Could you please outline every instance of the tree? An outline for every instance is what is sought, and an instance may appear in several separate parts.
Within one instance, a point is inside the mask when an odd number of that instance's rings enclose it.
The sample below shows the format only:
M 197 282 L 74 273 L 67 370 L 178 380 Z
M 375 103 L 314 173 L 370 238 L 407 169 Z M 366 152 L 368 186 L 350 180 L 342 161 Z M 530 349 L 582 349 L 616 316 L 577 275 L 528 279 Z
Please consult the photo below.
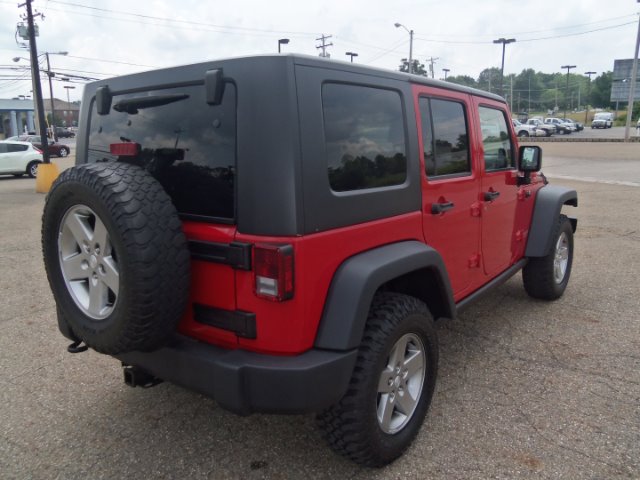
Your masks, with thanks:
M 478 84 L 475 79 L 467 75 L 459 75 L 457 76 L 448 76 L 446 81 L 453 83 L 470 87 L 477 88 Z
M 427 71 L 426 73 L 425 65 L 421 63 L 416 59 L 412 59 L 413 68 L 412 69 L 412 74 L 427 76 Z M 404 72 L 409 72 L 409 62 L 407 58 L 401 58 L 401 64 L 399 67 L 399 71 Z
M 496 67 L 492 67 L 483 70 L 480 74 L 478 78 L 478 88 L 491 92 L 495 93 L 500 91 L 500 87 L 501 69 Z
M 597 77 L 592 82 L 590 100 L 594 107 L 607 108 L 611 107 L 611 88 L 613 73 L 610 71 L 604 73 Z

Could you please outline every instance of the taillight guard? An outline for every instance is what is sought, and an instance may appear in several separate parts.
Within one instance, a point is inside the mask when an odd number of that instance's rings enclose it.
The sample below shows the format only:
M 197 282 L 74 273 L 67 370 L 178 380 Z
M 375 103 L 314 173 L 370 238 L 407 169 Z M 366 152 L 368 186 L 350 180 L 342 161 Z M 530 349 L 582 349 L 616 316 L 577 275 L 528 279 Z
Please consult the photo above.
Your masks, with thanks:
M 281 302 L 293 298 L 294 292 L 294 263 L 293 246 L 289 244 L 270 244 L 263 243 L 254 245 L 253 252 L 254 278 L 254 291 L 257 296 L 273 301 L 277 301 Z

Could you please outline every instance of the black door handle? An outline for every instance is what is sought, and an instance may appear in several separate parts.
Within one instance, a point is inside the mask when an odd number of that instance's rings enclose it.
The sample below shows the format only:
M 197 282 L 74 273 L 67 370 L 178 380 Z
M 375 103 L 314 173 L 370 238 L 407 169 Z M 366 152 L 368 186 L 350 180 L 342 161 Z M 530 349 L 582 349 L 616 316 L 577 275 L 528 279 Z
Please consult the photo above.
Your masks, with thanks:
M 455 207 L 453 202 L 444 202 L 442 203 L 433 203 L 431 207 L 431 213 L 434 214 L 439 214 L 451 209 Z
M 488 192 L 485 192 L 484 195 L 484 200 L 487 201 L 492 201 L 499 197 L 500 196 L 500 192 L 496 191 L 492 191 Z

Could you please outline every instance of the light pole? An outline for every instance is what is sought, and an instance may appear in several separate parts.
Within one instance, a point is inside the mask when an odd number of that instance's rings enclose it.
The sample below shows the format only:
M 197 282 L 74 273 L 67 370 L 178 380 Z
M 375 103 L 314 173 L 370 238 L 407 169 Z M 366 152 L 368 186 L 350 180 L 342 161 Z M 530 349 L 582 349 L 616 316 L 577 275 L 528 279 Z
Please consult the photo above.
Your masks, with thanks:
M 352 52 L 345 52 L 346 57 L 347 56 L 350 56 L 350 62 L 353 63 L 353 58 L 358 56 L 358 53 Z
M 585 122 L 584 120 L 585 128 L 588 122 L 589 105 L 590 99 L 591 79 L 591 75 L 597 74 L 597 72 L 593 71 L 589 71 L 584 73 L 589 77 L 587 95 L 586 107 L 585 116 Z
M 446 68 L 441 69 L 444 71 L 444 75 L 445 75 L 444 79 L 446 82 L 448 73 L 450 70 L 451 69 Z
M 413 67 L 412 63 L 413 59 L 412 57 L 413 43 L 413 36 L 414 32 L 413 30 L 409 30 L 407 27 L 400 23 L 395 22 L 397 23 L 394 24 L 396 28 L 402 27 L 403 28 L 410 34 L 410 43 L 409 58 L 409 62 L 408 73 L 411 74 L 413 73 Z
M 47 68 L 46 73 L 47 73 L 50 91 L 51 120 L 51 126 L 53 141 L 58 141 L 57 136 L 55 133 L 55 126 L 54 105 L 52 85 L 52 78 L 55 74 L 51 72 L 50 64 L 49 55 L 60 55 L 65 56 L 69 54 L 65 51 L 59 52 L 45 52 L 37 56 L 46 56 Z M 23 57 L 14 57 L 12 61 L 17 62 L 21 59 L 29 60 Z
M 71 86 L 65 85 L 64 88 L 66 89 L 67 93 L 67 99 L 68 103 L 67 108 L 68 111 L 72 112 L 71 108 L 70 107 L 70 102 L 69 91 L 70 89 L 74 89 L 76 88 L 75 86 Z M 72 120 L 73 118 L 73 113 L 72 115 Z M 74 121 L 70 122 L 73 123 L 73 122 Z
M 566 119 L 567 109 L 568 104 L 569 100 L 569 73 L 571 69 L 576 68 L 576 66 L 574 65 L 565 65 L 560 67 L 563 69 L 567 69 L 566 85 L 565 100 L 565 104 L 564 119 Z
M 515 38 L 506 39 L 502 37 L 498 39 L 493 41 L 494 44 L 502 44 L 502 59 L 501 66 L 500 89 L 500 96 L 503 96 L 503 84 L 504 68 L 505 48 L 506 44 L 517 42 Z
M 635 98 L 635 90 L 637 79 L 638 57 L 640 46 L 640 17 L 639 19 L 635 50 L 633 60 L 631 78 L 627 109 L 627 115 L 625 127 L 625 142 L 628 142 L 630 137 L 630 127 L 633 110 L 633 106 Z M 640 3 L 640 0 L 637 1 Z
M 290 41 L 291 40 L 287 38 L 283 38 L 278 40 L 278 53 L 281 53 L 281 45 L 286 44 L 288 44 Z

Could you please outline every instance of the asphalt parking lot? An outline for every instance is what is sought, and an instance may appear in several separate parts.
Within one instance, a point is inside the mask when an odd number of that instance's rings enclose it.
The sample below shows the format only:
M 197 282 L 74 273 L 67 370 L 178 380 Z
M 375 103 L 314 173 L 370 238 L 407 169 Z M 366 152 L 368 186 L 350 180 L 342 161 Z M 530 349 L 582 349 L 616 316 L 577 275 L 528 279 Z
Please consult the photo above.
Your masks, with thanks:
M 568 211 L 579 218 L 572 278 L 564 298 L 552 303 L 531 300 L 524 292 L 519 274 L 457 319 L 437 326 L 441 344 L 439 380 L 430 412 L 414 446 L 399 460 L 383 470 L 362 469 L 333 454 L 321 439 L 311 415 L 238 417 L 219 408 L 214 401 L 166 383 L 145 391 L 124 386 L 118 361 L 91 351 L 74 355 L 66 352 L 67 341 L 56 330 L 55 307 L 42 267 L 39 224 L 45 196 L 35 193 L 35 180 L 0 176 L 0 299 L 0 477 L 10 479 L 188 478 L 193 479 L 323 478 L 382 479 L 484 479 L 488 478 L 581 479 L 640 478 L 640 300 L 637 273 L 640 269 L 640 187 L 578 178 L 583 163 L 605 172 L 609 161 L 624 162 L 630 172 L 640 170 L 640 143 L 631 148 L 613 144 L 601 150 L 543 146 L 547 168 L 564 177 L 551 180 L 578 190 L 580 207 Z M 64 169 L 72 159 L 56 161 Z

